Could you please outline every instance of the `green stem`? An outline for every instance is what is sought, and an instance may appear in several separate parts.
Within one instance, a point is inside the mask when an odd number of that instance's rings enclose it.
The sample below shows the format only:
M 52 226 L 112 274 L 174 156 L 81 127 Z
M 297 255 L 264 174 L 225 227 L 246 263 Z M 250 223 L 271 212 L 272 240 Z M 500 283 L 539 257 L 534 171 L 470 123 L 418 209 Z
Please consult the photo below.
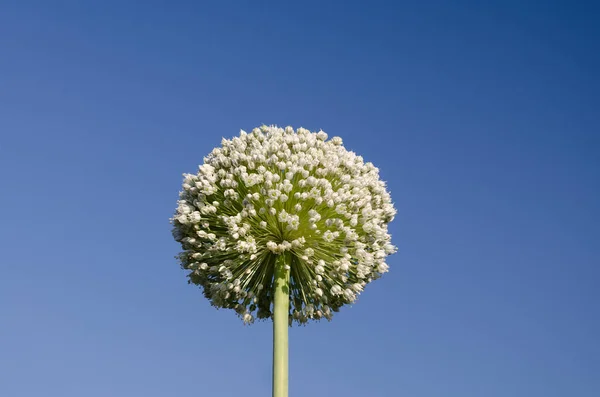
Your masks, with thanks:
M 273 333 L 273 397 L 288 397 L 288 356 L 289 300 L 289 280 L 290 274 L 289 263 L 287 263 L 287 255 L 282 254 L 278 256 L 275 264 L 274 285 Z

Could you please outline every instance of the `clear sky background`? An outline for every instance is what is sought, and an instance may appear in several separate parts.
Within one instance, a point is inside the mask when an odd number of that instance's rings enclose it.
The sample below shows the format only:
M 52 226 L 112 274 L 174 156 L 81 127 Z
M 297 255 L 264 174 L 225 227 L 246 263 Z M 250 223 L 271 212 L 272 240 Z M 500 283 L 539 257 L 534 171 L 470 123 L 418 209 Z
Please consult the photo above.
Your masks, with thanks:
M 271 324 L 263 322 L 245 328 L 233 312 L 213 310 L 197 288 L 189 285 L 173 256 L 180 250 L 170 235 L 169 219 L 175 207 L 183 172 L 194 172 L 204 156 L 225 137 L 266 123 L 318 129 L 344 137 L 345 145 L 376 164 L 389 185 L 399 214 L 390 229 L 400 252 L 390 258 L 391 272 L 367 288 L 354 307 L 344 309 L 332 321 L 291 328 L 290 396 L 397 397 L 600 397 L 600 38 L 599 11 L 592 2 L 474 1 L 268 1 L 0 1 L 0 395 L 5 397 L 270 396 L 271 383 Z

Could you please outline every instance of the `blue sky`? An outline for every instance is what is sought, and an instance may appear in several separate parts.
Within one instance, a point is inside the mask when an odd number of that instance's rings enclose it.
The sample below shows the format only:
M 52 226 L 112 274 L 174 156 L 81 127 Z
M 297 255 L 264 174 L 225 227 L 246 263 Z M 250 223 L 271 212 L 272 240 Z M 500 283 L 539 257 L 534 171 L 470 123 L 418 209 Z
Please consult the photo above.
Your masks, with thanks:
M 176 1 L 3 1 L 0 10 L 0 395 L 13 397 L 46 396 L 270 396 L 271 326 L 267 322 L 245 327 L 232 312 L 213 310 L 197 288 L 188 285 L 173 256 L 178 252 L 167 221 L 174 210 L 183 172 L 191 172 L 220 140 L 264 123 L 319 129 L 344 138 L 345 146 L 377 164 L 391 191 L 399 214 L 389 228 L 400 251 L 389 259 L 391 272 L 367 288 L 354 308 L 345 308 L 334 320 L 291 329 L 290 396 L 533 397 L 600 396 L 600 221 L 599 40 L 598 10 L 592 3 L 500 1 L 483 2 L 399 1 L 208 2 Z

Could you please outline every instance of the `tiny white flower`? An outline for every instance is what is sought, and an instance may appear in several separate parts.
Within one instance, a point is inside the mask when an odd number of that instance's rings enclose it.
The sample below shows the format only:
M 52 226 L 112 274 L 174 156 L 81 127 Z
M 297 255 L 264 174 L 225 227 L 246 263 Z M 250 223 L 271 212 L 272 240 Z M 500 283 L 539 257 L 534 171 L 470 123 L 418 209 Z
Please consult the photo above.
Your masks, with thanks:
M 252 324 L 254 321 L 253 315 L 247 312 L 243 315 L 243 320 L 245 324 Z
M 341 138 L 336 136 L 337 137 L 334 137 L 329 141 L 333 144 L 337 146 L 342 145 L 343 142 Z

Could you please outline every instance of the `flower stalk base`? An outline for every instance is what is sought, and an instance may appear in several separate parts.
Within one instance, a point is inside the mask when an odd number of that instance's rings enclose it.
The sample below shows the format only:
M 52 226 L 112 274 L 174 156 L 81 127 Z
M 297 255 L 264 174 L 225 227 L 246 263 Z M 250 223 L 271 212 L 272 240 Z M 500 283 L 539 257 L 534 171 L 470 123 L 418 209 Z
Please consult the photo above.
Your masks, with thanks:
M 288 367 L 289 357 L 288 341 L 290 296 L 289 292 L 290 264 L 287 263 L 289 259 L 287 255 L 281 253 L 275 262 L 274 283 L 273 336 L 273 397 L 288 397 L 288 377 L 289 371 Z

